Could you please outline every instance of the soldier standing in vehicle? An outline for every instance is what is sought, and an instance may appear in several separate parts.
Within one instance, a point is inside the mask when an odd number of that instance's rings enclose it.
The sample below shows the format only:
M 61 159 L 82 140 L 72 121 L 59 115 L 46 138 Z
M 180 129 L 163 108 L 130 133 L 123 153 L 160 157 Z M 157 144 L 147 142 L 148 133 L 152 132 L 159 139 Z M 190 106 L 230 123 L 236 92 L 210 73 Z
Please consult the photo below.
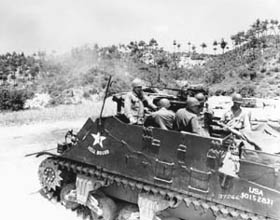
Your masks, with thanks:
M 237 130 L 246 129 L 251 130 L 250 117 L 250 115 L 241 108 L 241 104 L 243 103 L 243 99 L 241 95 L 237 93 L 232 96 L 232 100 L 233 104 L 230 109 L 226 112 L 224 114 L 221 119 L 221 122 L 225 124 L 227 126 L 226 127 Z
M 209 109 L 208 104 L 207 102 L 206 104 L 207 99 L 205 95 L 204 94 L 200 92 L 195 95 L 195 97 L 199 102 L 200 103 L 199 108 L 198 121 L 201 127 L 201 132 L 202 136 L 210 137 L 209 130 L 209 123 L 207 120 L 209 117 L 209 115 L 213 116 L 213 112 Z M 205 117 L 206 113 L 208 117 Z
M 127 94 L 125 98 L 124 105 L 124 113 L 127 118 L 128 119 L 130 124 L 139 124 L 143 123 L 144 117 L 144 108 L 146 107 L 150 108 L 154 110 L 156 109 L 156 106 L 148 100 L 148 99 L 144 93 L 142 87 L 142 81 L 137 78 L 132 81 L 132 91 L 128 93 Z
M 178 131 L 182 131 L 194 133 L 199 135 L 203 135 L 202 133 L 202 129 L 199 123 L 198 116 L 198 115 L 200 111 L 200 104 L 198 100 L 196 98 L 192 97 L 188 97 L 187 101 L 186 102 L 186 108 L 182 108 L 177 111 L 175 115 L 175 119 L 174 123 L 173 128 Z

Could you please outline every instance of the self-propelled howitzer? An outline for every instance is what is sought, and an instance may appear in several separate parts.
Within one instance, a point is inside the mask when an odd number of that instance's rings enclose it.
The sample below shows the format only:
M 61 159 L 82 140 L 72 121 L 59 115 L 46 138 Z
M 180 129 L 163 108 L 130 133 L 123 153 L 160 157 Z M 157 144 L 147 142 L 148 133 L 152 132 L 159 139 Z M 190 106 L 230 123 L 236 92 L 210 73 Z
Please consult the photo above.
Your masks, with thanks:
M 253 150 L 246 150 L 237 145 L 231 134 L 223 138 L 203 137 L 194 134 L 137 125 L 130 125 L 120 120 L 118 116 L 112 116 L 95 119 L 89 118 L 77 134 L 72 136 L 72 141 L 58 145 L 58 154 L 43 152 L 38 153 L 37 156 L 46 155 L 47 157 L 41 164 L 39 168 L 39 175 L 43 194 L 50 199 L 55 198 L 68 208 L 75 210 L 82 210 L 94 217 L 98 216 L 110 220 L 115 218 L 117 209 L 114 199 L 138 204 L 140 212 L 140 220 L 155 220 L 155 216 L 164 211 L 176 219 L 242 219 L 247 220 L 280 219 L 280 156 Z

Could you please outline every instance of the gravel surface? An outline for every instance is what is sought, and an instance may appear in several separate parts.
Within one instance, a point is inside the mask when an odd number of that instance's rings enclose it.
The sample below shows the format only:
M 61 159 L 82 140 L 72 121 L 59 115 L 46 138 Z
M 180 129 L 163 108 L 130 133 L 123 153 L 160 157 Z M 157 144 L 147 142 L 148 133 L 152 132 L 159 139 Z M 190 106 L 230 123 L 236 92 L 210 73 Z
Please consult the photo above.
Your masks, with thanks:
M 84 124 L 85 120 L 80 120 L 80 121 L 48 123 L 44 123 L 33 125 L 29 125 L 5 127 L 0 127 L 0 172 L 1 176 L 0 187 L 0 201 L 1 219 L 8 220 L 28 219 L 31 220 L 45 220 L 53 219 L 66 220 L 82 219 L 77 217 L 75 213 L 64 209 L 61 205 L 52 203 L 42 197 L 38 192 L 40 186 L 37 173 L 38 171 L 38 167 L 43 158 L 25 157 L 26 154 L 48 149 L 55 147 L 58 139 L 62 141 L 66 131 L 70 128 L 78 130 Z

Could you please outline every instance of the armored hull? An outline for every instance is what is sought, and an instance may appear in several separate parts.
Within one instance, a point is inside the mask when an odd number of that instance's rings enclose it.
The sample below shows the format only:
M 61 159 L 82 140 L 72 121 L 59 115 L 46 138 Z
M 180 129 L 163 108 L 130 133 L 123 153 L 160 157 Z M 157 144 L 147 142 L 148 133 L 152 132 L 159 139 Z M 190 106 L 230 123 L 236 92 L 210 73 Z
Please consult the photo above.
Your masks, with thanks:
M 39 170 L 40 179 L 43 187 L 42 192 L 50 199 L 54 197 L 68 208 L 79 210 L 83 207 L 83 212 L 92 215 L 103 216 L 104 219 L 114 219 L 116 213 L 110 213 L 105 216 L 106 211 L 102 210 L 100 204 L 108 196 L 112 198 L 138 204 L 140 211 L 140 219 L 154 219 L 159 211 L 167 210 L 174 217 L 181 219 L 238 219 L 280 219 L 280 185 L 279 156 L 252 150 L 239 149 L 237 153 L 230 138 L 208 138 L 189 133 L 182 133 L 175 131 L 168 131 L 156 128 L 131 125 L 122 122 L 116 117 L 110 117 L 95 121 L 89 118 L 77 135 L 75 143 L 58 146 L 59 155 L 41 152 L 37 156 L 45 155 L 49 156 L 41 164 Z M 115 206 L 107 202 L 108 209 L 115 210 Z M 151 209 L 148 214 L 146 209 Z

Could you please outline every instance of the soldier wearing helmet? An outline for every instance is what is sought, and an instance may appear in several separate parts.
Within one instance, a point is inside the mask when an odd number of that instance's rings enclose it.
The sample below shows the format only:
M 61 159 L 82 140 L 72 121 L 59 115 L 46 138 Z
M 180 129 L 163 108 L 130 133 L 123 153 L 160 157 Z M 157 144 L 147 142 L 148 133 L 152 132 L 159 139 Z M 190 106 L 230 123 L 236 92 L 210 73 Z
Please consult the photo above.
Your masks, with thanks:
M 239 108 L 243 102 L 243 97 L 240 95 L 242 94 L 236 93 L 234 95 L 233 93 L 232 100 L 235 105 L 238 104 Z
M 206 104 L 207 98 L 202 92 L 200 92 L 196 94 L 195 97 L 199 102 L 200 104 L 199 108 L 198 120 L 200 125 L 202 129 L 202 136 L 206 136 L 208 137 L 210 136 L 209 131 L 209 122 L 208 118 L 213 116 L 213 111 L 209 109 L 208 104 L 207 102 Z M 207 113 L 207 117 L 205 116 Z
M 125 98 L 124 105 L 124 113 L 127 118 L 128 119 L 130 124 L 138 124 L 143 122 L 144 116 L 144 108 L 147 107 L 154 109 L 156 109 L 156 106 L 151 102 L 148 99 L 144 93 L 142 89 L 143 84 L 141 80 L 137 78 L 132 81 L 131 87 L 132 85 L 132 91 L 128 93 L 127 94 Z
M 196 94 L 195 97 L 199 102 L 200 104 L 200 106 L 203 110 L 204 105 L 206 101 L 206 99 L 205 95 L 201 92 L 200 92 Z
M 226 112 L 224 114 L 221 119 L 221 122 L 225 124 L 229 127 L 233 129 L 239 130 L 244 129 L 251 129 L 251 127 L 248 113 L 244 111 L 241 107 L 242 103 L 243 103 L 243 99 L 241 95 L 237 93 L 235 93 L 234 95 L 233 93 L 232 100 L 233 104 L 230 109 Z
M 173 124 L 175 117 L 175 113 L 171 110 L 169 110 L 170 105 L 170 101 L 168 100 L 169 99 L 163 98 L 159 100 L 158 104 L 159 110 L 156 111 L 152 113 L 146 119 L 144 125 L 147 126 L 151 126 L 160 128 L 165 130 L 169 130 L 173 128 Z
M 192 97 L 188 97 L 187 101 L 186 102 L 186 107 L 178 110 L 175 115 L 175 120 L 173 126 L 174 129 L 180 131 L 184 131 L 194 133 L 201 135 L 202 135 L 202 129 L 199 123 L 198 119 L 198 115 L 200 111 L 200 103 L 196 98 Z

